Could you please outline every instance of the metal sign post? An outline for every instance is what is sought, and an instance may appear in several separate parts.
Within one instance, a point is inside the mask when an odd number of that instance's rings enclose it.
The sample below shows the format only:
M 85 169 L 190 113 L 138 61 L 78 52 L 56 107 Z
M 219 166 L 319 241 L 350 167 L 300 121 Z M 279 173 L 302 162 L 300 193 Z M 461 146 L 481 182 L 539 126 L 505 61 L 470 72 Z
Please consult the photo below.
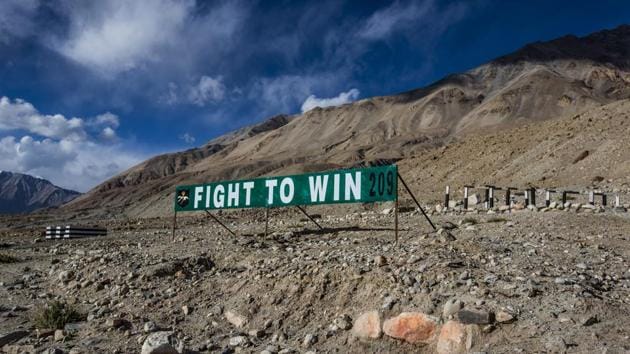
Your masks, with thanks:
M 269 236 L 268 235 L 269 216 L 269 207 L 265 208 L 265 237 Z
M 395 220 L 394 219 L 395 227 L 395 243 L 397 246 L 398 242 L 398 211 L 399 205 L 398 200 L 398 196 L 396 196 L 395 205 L 395 212 L 394 216 Z
M 174 211 L 172 227 L 172 240 L 176 239 L 175 238 L 175 234 L 177 225 L 177 211 Z
M 206 209 L 205 211 L 209 217 L 210 217 L 219 224 L 231 234 L 234 236 L 236 236 L 236 234 L 229 228 L 224 224 L 216 217 L 208 211 Z
M 323 227 L 318 223 L 314 220 L 314 218 L 309 215 L 301 206 L 297 205 L 296 206 L 297 208 L 321 230 L 323 230 Z
M 408 193 L 409 193 L 416 205 L 420 210 L 426 219 L 434 230 L 437 230 L 435 226 L 427 215 L 424 210 L 419 203 L 413 193 L 407 185 L 405 181 L 404 181 L 399 173 L 397 173 L 398 178 L 402 183 Z M 397 201 L 397 196 L 396 199 Z

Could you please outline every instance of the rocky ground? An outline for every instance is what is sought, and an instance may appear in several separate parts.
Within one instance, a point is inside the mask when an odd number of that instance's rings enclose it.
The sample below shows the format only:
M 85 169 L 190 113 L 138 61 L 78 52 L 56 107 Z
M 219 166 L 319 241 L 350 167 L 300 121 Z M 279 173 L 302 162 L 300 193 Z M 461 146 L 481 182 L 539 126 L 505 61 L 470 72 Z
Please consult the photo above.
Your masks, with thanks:
M 89 353 L 163 353 L 157 347 L 200 352 L 305 353 L 427 352 L 452 353 L 482 352 L 493 353 L 626 353 L 630 351 L 630 215 L 626 212 L 579 209 L 539 211 L 444 213 L 431 216 L 441 230 L 435 233 L 414 208 L 401 208 L 399 242 L 394 244 L 394 217 L 390 210 L 361 210 L 318 219 L 327 230 L 321 231 L 293 209 L 274 210 L 266 238 L 262 212 L 225 213 L 221 216 L 239 235 L 233 236 L 200 214 L 179 217 L 176 238 L 172 238 L 169 219 L 148 219 L 129 221 L 100 221 L 110 228 L 110 236 L 86 239 L 43 240 L 38 236 L 42 228 L 28 229 L 13 218 L 0 237 L 0 254 L 4 256 L 0 269 L 0 344 L 4 352 Z M 34 318 L 47 302 L 57 299 L 73 304 L 84 319 L 65 326 L 64 330 L 36 329 Z

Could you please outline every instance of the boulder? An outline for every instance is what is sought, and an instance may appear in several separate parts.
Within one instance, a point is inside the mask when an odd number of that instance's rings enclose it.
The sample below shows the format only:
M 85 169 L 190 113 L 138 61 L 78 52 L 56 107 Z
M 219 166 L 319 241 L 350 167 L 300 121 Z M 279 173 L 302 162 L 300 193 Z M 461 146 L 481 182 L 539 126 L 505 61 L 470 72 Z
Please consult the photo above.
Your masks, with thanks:
M 151 334 L 146 338 L 142 347 L 141 354 L 179 354 L 184 352 L 184 347 L 183 343 L 175 336 L 173 332 L 165 331 L 161 332 L 156 332 Z
M 494 314 L 490 312 L 484 311 L 460 310 L 457 314 L 457 318 L 461 323 L 468 324 L 491 324 L 494 320 Z
M 381 328 L 381 319 L 380 314 L 376 311 L 370 311 L 360 315 L 355 321 L 352 330 L 353 335 L 360 338 L 367 339 L 376 339 L 380 337 L 382 333 Z
M 232 311 L 226 311 L 224 315 L 227 321 L 237 328 L 243 328 L 247 323 L 248 322 L 246 317 Z
M 463 302 L 457 299 L 450 299 L 444 304 L 443 309 L 443 313 L 442 315 L 443 319 L 448 319 L 462 309 L 464 305 Z M 467 279 L 462 279 L 465 280 Z
M 437 343 L 436 352 L 439 354 L 462 354 L 466 353 L 479 341 L 480 335 L 479 325 L 466 325 L 456 321 L 449 321 L 441 328 Z
M 438 332 L 438 320 L 426 314 L 418 312 L 403 312 L 397 316 L 386 320 L 383 325 L 383 332 L 387 335 L 393 338 L 401 339 L 413 344 L 428 344 L 432 342 L 436 339 Z

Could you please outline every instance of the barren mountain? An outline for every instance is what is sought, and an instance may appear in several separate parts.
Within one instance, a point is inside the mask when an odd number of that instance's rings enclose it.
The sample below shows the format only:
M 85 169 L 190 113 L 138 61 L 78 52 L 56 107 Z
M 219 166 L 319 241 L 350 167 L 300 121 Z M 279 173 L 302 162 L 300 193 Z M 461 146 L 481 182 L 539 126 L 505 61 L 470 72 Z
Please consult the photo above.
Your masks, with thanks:
M 23 213 L 42 208 L 58 206 L 71 200 L 77 197 L 80 193 L 58 187 L 46 180 L 23 174 L 0 171 L 0 213 Z
M 628 166 L 621 145 L 627 133 L 628 101 L 621 101 L 630 97 L 630 25 L 582 37 L 566 36 L 552 41 L 530 44 L 515 52 L 464 73 L 449 76 L 426 87 L 395 95 L 365 99 L 339 107 L 312 110 L 296 117 L 278 116 L 267 121 L 212 140 L 202 147 L 152 158 L 114 177 L 68 205 L 69 209 L 96 208 L 138 216 L 167 214 L 171 209 L 172 193 L 176 184 L 333 168 L 385 161 L 396 161 L 411 174 L 424 177 L 412 178 L 414 186 L 433 194 L 450 181 L 525 184 L 588 184 L 594 177 L 619 176 L 609 182 L 612 187 L 620 187 Z M 583 150 L 594 151 L 588 162 L 600 170 L 589 169 L 572 163 Z

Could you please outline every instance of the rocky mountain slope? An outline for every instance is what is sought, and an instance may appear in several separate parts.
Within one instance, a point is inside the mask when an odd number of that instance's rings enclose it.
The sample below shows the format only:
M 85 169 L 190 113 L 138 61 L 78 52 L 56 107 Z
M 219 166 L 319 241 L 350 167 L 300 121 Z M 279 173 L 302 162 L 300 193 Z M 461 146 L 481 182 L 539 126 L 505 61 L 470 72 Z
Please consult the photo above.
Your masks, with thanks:
M 78 192 L 61 188 L 54 185 L 48 181 L 43 179 L 24 174 L 0 171 L 0 213 L 21 213 L 30 212 L 37 209 L 58 206 L 71 200 L 80 195 Z
M 544 155 L 542 151 L 571 146 L 578 134 L 589 145 L 601 144 L 610 148 L 597 147 L 599 168 L 623 170 L 628 166 L 616 164 L 616 154 L 625 154 L 613 147 L 621 142 L 615 124 L 625 128 L 628 104 L 619 102 L 630 97 L 630 26 L 621 26 L 615 29 L 598 32 L 585 37 L 566 36 L 552 41 L 530 44 L 515 52 L 464 73 L 449 76 L 426 87 L 395 95 L 365 99 L 344 106 L 313 110 L 294 117 L 280 116 L 213 140 L 201 147 L 178 153 L 157 156 L 114 177 L 70 204 L 69 209 L 92 209 L 104 206 L 111 212 L 142 216 L 166 214 L 171 210 L 171 194 L 176 184 L 351 166 L 378 161 L 399 161 L 400 165 L 428 178 L 412 178 L 414 186 L 433 193 L 444 188 L 441 183 L 454 180 L 472 183 L 474 179 L 497 183 L 556 183 L 590 181 L 595 171 L 571 165 L 574 174 L 569 178 L 551 163 L 571 163 L 579 151 Z M 442 154 L 445 150 L 465 162 L 466 170 Z M 599 131 L 600 119 L 611 125 L 608 136 Z M 541 122 L 564 119 L 563 123 L 556 125 Z M 572 117 L 588 117 L 590 121 L 578 120 L 572 123 Z M 494 140 L 494 145 L 484 144 L 483 139 Z M 533 155 L 531 148 L 537 149 L 539 155 Z M 487 137 L 473 140 L 481 134 Z M 611 184 L 620 187 L 615 179 Z M 469 138 L 476 142 L 469 146 Z M 611 114 L 609 119 L 600 114 Z M 510 173 L 504 168 L 509 163 Z M 545 140 L 551 136 L 553 143 Z M 566 131 L 569 125 L 574 131 Z

